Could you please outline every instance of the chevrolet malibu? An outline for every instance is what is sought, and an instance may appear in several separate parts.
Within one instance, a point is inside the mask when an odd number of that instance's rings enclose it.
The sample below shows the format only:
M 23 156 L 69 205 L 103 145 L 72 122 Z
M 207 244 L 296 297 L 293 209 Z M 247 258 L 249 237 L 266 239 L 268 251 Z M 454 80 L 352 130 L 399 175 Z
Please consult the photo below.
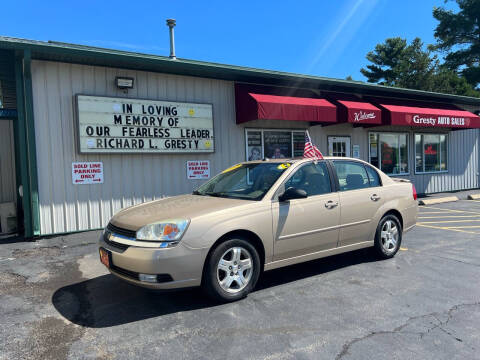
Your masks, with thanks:
M 329 157 L 321 160 L 311 159 L 282 159 L 245 162 L 228 168 L 201 186 L 191 194 L 176 196 L 129 207 L 116 214 L 110 221 L 99 241 L 100 261 L 116 276 L 133 284 L 156 289 L 169 289 L 200 286 L 211 296 L 221 301 L 232 301 L 245 297 L 255 286 L 262 272 L 298 263 L 358 249 L 369 247 L 382 259 L 393 258 L 400 246 L 403 233 L 411 229 L 416 222 L 418 209 L 415 187 L 408 180 L 391 178 L 369 164 L 357 159 Z

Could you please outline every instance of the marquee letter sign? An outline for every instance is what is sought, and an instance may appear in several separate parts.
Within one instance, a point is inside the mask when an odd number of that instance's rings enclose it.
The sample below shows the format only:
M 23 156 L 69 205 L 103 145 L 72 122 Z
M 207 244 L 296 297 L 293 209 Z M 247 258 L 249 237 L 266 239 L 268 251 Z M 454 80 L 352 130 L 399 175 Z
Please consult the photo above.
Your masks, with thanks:
M 214 152 L 213 113 L 211 104 L 200 104 L 176 102 L 78 95 L 76 97 L 77 109 L 79 152 L 84 153 L 205 153 Z

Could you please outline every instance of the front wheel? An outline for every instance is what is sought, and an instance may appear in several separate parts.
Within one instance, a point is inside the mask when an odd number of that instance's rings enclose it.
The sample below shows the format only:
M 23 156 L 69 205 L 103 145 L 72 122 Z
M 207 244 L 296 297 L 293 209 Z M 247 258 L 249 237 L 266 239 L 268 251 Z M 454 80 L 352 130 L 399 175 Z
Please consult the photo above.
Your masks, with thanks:
M 396 254 L 400 247 L 402 239 L 402 228 L 400 222 L 396 216 L 391 214 L 387 214 L 380 221 L 377 227 L 374 247 L 377 254 L 380 258 L 385 259 L 392 258 Z
M 204 276 L 203 287 L 209 296 L 217 300 L 224 301 L 234 301 L 242 298 L 252 291 L 260 275 L 260 259 L 257 251 L 253 245 L 244 239 L 230 239 L 218 245 L 212 252 L 207 261 Z

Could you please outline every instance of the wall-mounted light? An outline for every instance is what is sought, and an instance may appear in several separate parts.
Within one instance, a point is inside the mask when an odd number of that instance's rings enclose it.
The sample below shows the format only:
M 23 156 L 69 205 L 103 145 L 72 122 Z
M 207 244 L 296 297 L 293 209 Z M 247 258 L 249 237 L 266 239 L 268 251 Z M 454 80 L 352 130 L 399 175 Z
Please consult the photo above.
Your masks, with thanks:
M 115 80 L 115 85 L 120 89 L 132 89 L 134 86 L 134 78 L 128 77 L 116 77 Z

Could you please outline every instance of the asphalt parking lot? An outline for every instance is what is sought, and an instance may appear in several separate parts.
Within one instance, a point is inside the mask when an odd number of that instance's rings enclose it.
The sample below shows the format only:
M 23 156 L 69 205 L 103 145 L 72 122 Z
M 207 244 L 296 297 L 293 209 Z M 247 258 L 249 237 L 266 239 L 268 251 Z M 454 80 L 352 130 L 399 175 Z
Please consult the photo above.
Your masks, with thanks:
M 417 225 L 423 227 L 434 229 L 444 230 L 472 234 L 480 234 L 480 200 L 458 200 L 460 201 L 450 203 L 427 206 L 421 206 Z
M 198 289 L 168 293 L 155 293 L 126 284 L 109 275 L 97 258 L 96 238 L 100 232 L 90 232 L 29 242 L 0 243 L 0 359 L 224 359 L 480 359 L 480 201 L 460 201 L 432 206 L 421 206 L 418 226 L 404 237 L 401 249 L 394 259 L 377 262 L 369 252 L 364 250 L 332 257 L 269 272 L 264 275 L 256 291 L 246 299 L 235 303 L 217 305 L 206 299 Z

